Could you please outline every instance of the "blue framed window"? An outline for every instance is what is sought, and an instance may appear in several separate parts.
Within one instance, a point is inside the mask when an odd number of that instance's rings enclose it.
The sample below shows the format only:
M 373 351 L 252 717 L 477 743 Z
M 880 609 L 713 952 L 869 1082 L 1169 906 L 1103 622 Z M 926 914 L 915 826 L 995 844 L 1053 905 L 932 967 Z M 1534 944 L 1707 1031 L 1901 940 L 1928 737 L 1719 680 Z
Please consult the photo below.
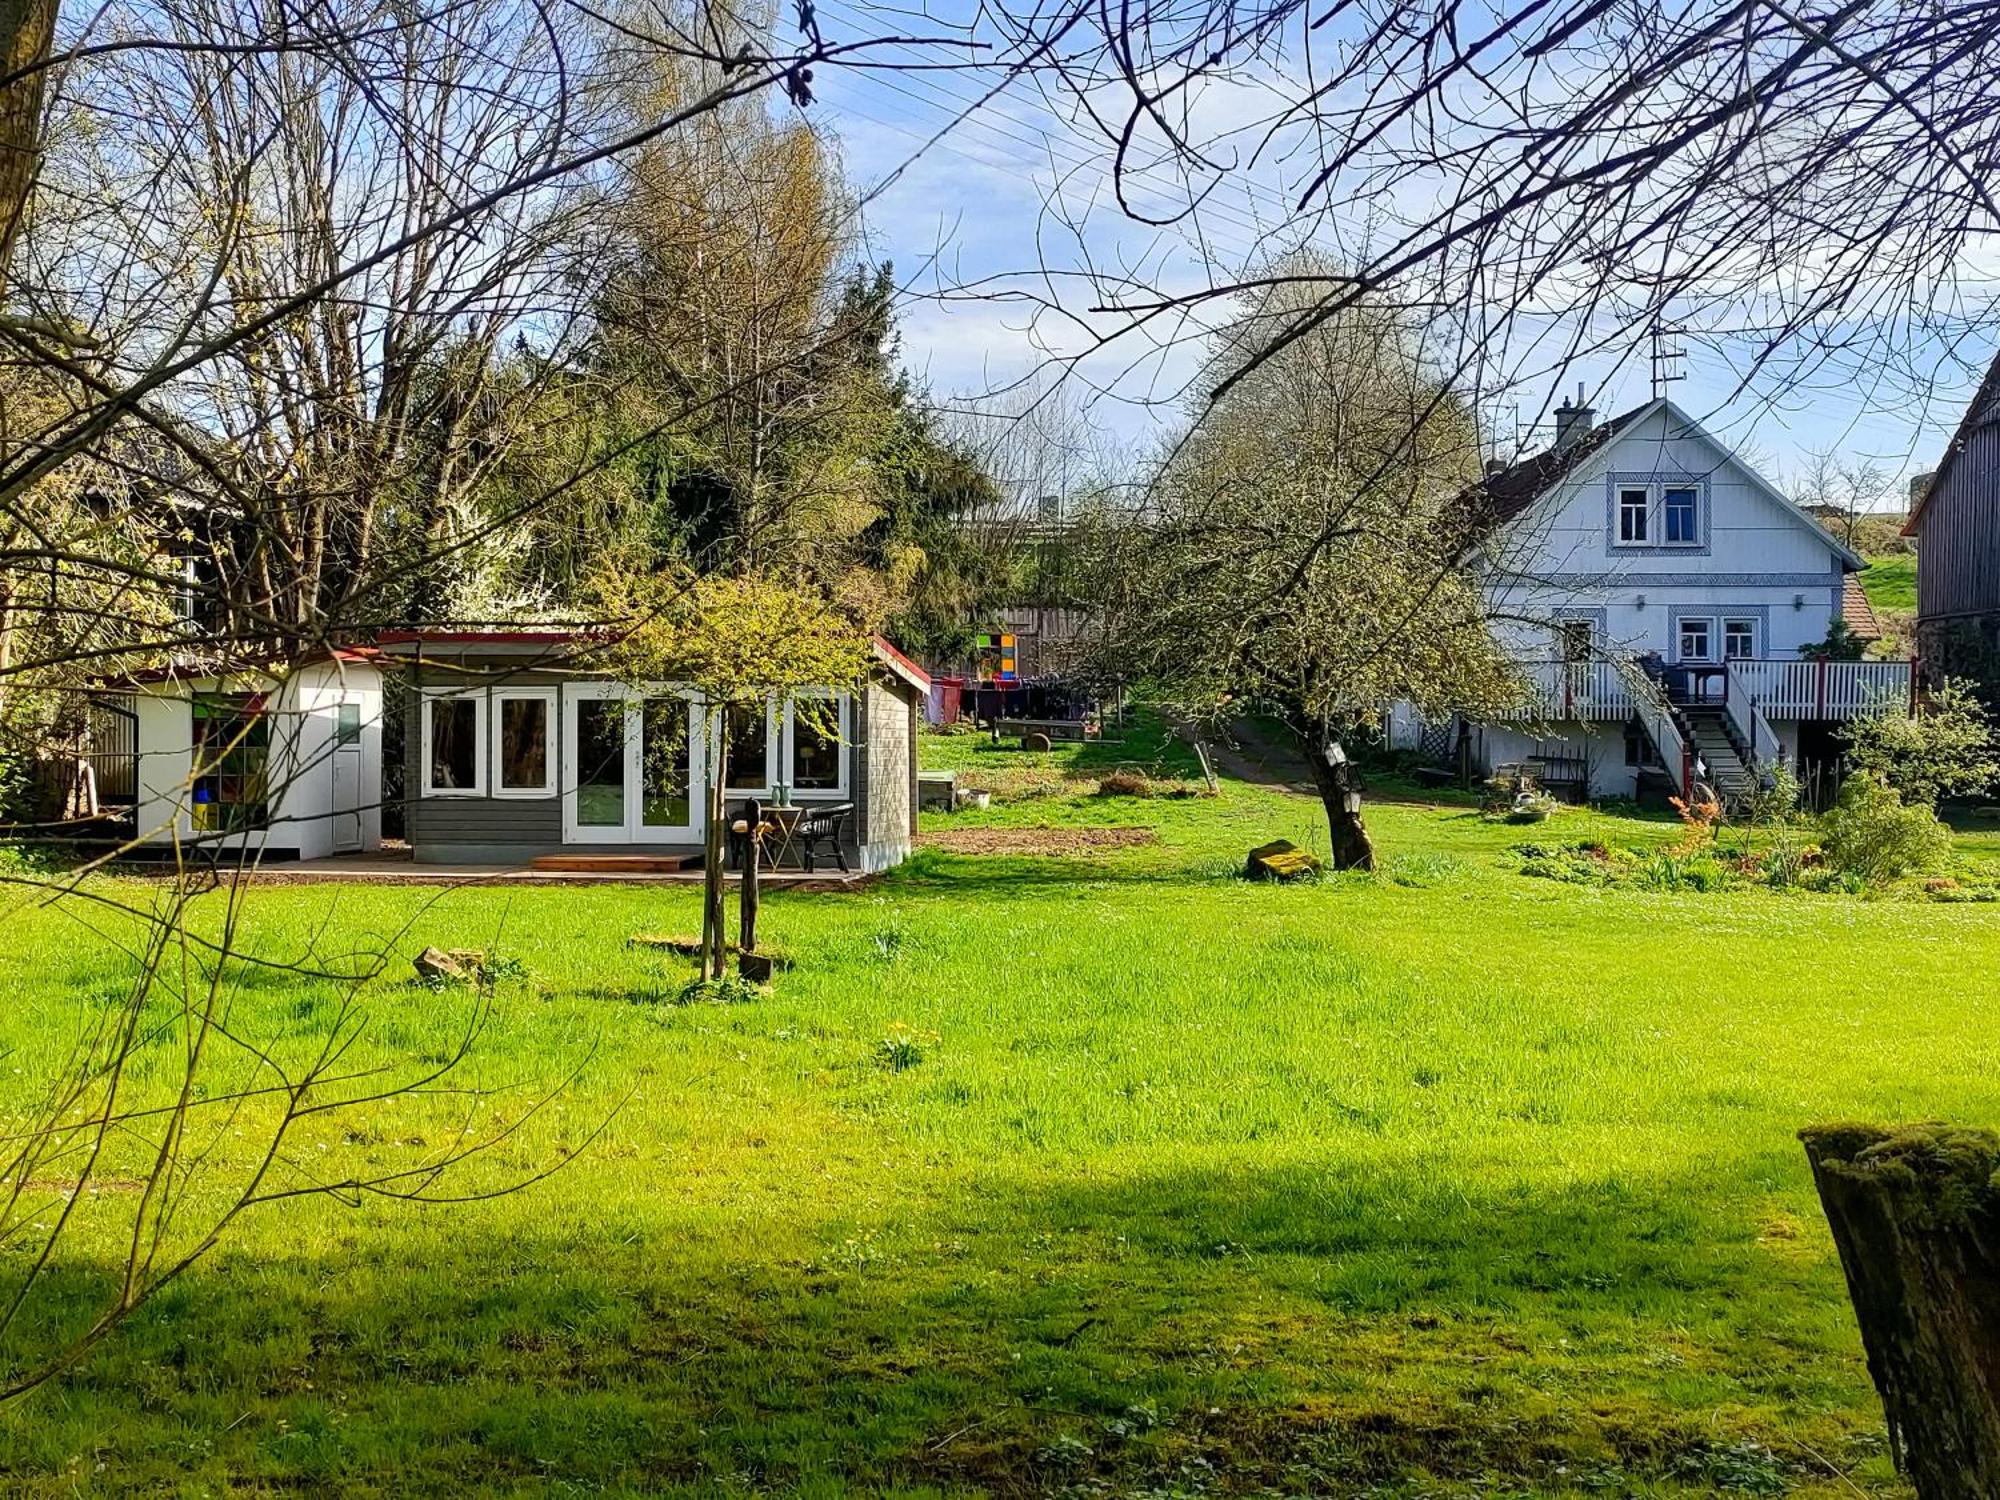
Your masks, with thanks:
M 1693 545 L 1700 541 L 1697 515 L 1698 491 L 1692 487 L 1669 486 L 1663 490 L 1662 505 L 1664 540 L 1667 545 Z

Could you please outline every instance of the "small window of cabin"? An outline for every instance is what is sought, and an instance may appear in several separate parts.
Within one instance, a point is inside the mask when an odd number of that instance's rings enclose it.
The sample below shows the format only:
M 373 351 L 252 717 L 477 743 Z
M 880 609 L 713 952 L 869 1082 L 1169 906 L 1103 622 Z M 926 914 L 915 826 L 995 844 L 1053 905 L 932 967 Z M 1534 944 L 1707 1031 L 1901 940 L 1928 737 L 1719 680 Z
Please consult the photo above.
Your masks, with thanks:
M 724 785 L 731 791 L 764 792 L 770 787 L 771 707 L 767 704 L 733 704 L 726 710 L 728 718 L 727 769 Z
M 554 758 L 551 747 L 555 695 L 548 691 L 497 691 L 494 696 L 496 723 L 494 782 L 495 795 L 518 796 L 544 796 L 554 794 Z
M 795 792 L 838 792 L 843 790 L 843 740 L 846 703 L 845 697 L 808 695 L 797 698 L 789 705 L 789 780 Z
M 482 758 L 485 700 L 483 694 L 435 695 L 425 699 L 423 729 L 424 794 L 434 796 L 478 796 L 483 794 Z

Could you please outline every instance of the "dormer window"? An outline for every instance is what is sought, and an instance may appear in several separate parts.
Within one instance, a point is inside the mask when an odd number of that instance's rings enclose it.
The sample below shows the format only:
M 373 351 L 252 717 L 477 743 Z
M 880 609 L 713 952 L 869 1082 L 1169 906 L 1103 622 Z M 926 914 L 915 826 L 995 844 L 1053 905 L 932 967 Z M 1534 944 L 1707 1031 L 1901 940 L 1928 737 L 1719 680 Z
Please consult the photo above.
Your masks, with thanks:
M 1611 542 L 1616 547 L 1648 550 L 1701 549 L 1705 544 L 1702 483 L 1691 481 L 1660 481 L 1640 476 L 1619 476 L 1612 487 Z

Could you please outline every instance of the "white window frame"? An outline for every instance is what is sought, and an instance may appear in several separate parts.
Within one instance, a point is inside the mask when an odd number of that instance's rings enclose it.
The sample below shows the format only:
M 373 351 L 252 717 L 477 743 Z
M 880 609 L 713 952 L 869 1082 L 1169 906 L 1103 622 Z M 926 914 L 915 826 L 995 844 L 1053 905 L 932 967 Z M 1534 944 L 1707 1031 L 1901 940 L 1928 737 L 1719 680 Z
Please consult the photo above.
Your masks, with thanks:
M 493 797 L 511 799 L 545 799 L 556 795 L 558 788 L 557 770 L 559 735 L 557 693 L 553 687 L 509 687 L 493 689 L 491 693 L 488 784 Z M 510 700 L 540 701 L 545 705 L 544 726 L 544 782 L 538 787 L 509 787 L 504 784 L 502 770 L 504 704 Z
M 423 690 L 420 742 L 421 768 L 421 795 L 427 798 L 480 798 L 486 795 L 488 752 L 488 709 L 486 688 L 428 688 Z M 436 786 L 432 784 L 434 723 L 433 703 L 446 700 L 469 700 L 475 705 L 474 728 L 475 752 L 472 759 L 475 783 L 471 788 Z
M 1721 621 L 1722 645 L 1722 658 L 1725 662 L 1757 659 L 1760 646 L 1759 635 L 1760 622 L 1755 616 L 1724 616 Z M 1733 633 L 1748 635 L 1749 650 L 1740 656 L 1731 655 L 1729 647 L 1733 626 L 1745 627 L 1742 631 Z
M 1659 495 L 1658 510 L 1661 520 L 1660 537 L 1654 545 L 1670 548 L 1695 548 L 1701 545 L 1702 523 L 1702 486 L 1692 482 L 1680 483 L 1663 483 L 1658 486 Z M 1678 541 L 1669 534 L 1667 499 L 1667 491 L 1683 491 L 1691 495 L 1690 515 L 1691 535 Z
M 1721 660 L 1713 654 L 1718 643 L 1716 638 L 1717 620 L 1713 615 L 1684 615 L 1679 618 L 1676 628 L 1677 661 L 1700 664 L 1713 664 Z M 1696 624 L 1702 625 L 1707 651 L 1698 657 L 1687 653 L 1686 646 L 1689 627 Z
M 724 784 L 723 792 L 725 798 L 766 798 L 770 796 L 780 762 L 778 756 L 784 721 L 779 712 L 775 697 L 767 695 L 764 701 L 766 729 L 763 781 L 753 785 Z M 736 749 L 733 743 L 729 748 L 729 761 L 732 771 L 737 764 Z M 705 745 L 705 756 L 714 747 Z
M 1617 490 L 1617 546 L 1652 546 L 1650 539 L 1650 518 L 1653 505 L 1652 487 L 1640 485 L 1618 485 Z M 1628 511 L 1627 497 L 1635 494 L 1641 497 L 1640 504 L 1631 510 L 1638 520 L 1638 535 L 1626 535 L 1626 519 Z
M 826 690 L 803 690 L 792 695 L 784 707 L 780 765 L 795 802 L 810 800 L 839 801 L 850 795 L 853 699 L 851 694 Z M 836 733 L 840 748 L 837 783 L 834 787 L 802 788 L 793 778 L 796 774 L 795 743 L 796 721 L 795 706 L 797 699 L 833 699 L 836 705 Z
M 1620 483 L 1615 486 L 1614 547 L 1672 551 L 1700 551 L 1704 545 L 1704 508 L 1707 502 L 1706 484 L 1696 479 L 1662 480 L 1643 483 Z M 1667 534 L 1666 493 L 1670 490 L 1691 492 L 1693 497 L 1692 525 L 1693 535 L 1683 540 L 1670 539 Z M 1632 513 L 1640 517 L 1641 535 L 1625 536 L 1625 522 L 1628 497 L 1644 495 L 1644 507 L 1632 506 Z

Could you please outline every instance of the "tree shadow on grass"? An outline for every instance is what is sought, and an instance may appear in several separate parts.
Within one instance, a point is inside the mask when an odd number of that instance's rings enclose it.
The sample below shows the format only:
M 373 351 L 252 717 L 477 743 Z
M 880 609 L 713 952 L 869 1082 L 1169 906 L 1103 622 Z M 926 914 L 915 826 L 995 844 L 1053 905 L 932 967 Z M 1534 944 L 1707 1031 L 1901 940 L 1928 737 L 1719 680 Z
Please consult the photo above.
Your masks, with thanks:
M 1831 1256 L 1774 1262 L 1701 1177 L 1546 1186 L 1456 1182 L 1433 1170 L 1346 1166 L 1086 1177 L 995 1163 L 944 1188 L 798 1200 L 764 1224 L 559 1223 L 525 1197 L 514 1232 L 461 1220 L 442 1238 L 394 1216 L 341 1244 L 327 1234 L 287 1255 L 225 1255 L 170 1290 L 90 1362 L 32 1402 L 0 1413 L 0 1472 L 52 1481 L 76 1452 L 97 1454 L 112 1487 L 158 1489 L 196 1482 L 392 1493 L 500 1492 L 558 1482 L 636 1492 L 819 1487 L 828 1493 L 931 1486 L 1027 1495 L 1071 1484 L 1356 1494 L 1375 1486 L 1485 1481 L 1569 1494 L 1567 1474 L 1596 1473 L 1612 1494 L 1674 1478 L 1688 1495 L 1720 1492 L 1707 1462 L 1763 1462 L 1784 1483 L 1810 1472 L 1804 1447 L 1861 1463 L 1880 1424 L 1843 1311 Z M 77 1310 L 103 1294 L 109 1270 L 68 1268 L 63 1288 Z
M 974 896 L 1036 887 L 1102 884 L 1196 886 L 1231 882 L 1241 877 L 1240 863 L 1225 858 L 1175 859 L 1175 852 L 1148 844 L 1108 857 L 1083 855 L 959 854 L 925 849 L 886 876 L 880 891 L 960 893 Z

